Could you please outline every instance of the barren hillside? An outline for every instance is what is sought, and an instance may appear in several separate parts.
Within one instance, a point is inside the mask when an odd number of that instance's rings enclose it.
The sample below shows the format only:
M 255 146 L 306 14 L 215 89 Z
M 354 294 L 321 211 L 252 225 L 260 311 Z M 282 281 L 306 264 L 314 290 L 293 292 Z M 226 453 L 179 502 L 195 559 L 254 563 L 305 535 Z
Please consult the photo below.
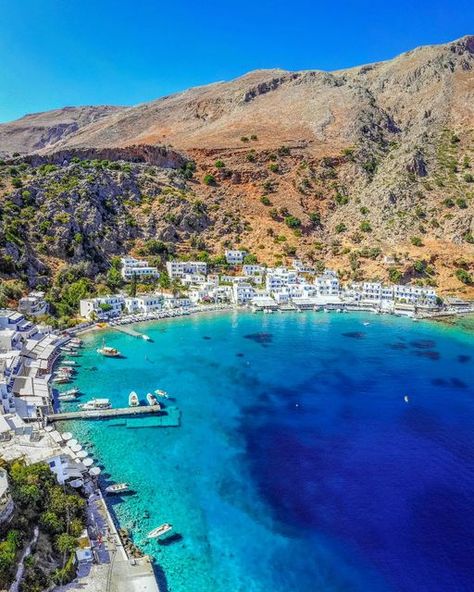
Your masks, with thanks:
M 125 206 L 117 223 L 123 230 L 125 221 L 134 221 L 133 232 L 122 231 L 119 248 L 107 242 L 109 252 L 141 250 L 145 241 L 155 239 L 168 243 L 180 254 L 196 255 L 198 250 L 217 255 L 227 246 L 245 246 L 262 261 L 273 264 L 295 255 L 338 268 L 344 278 L 379 278 L 436 285 L 441 293 L 474 294 L 468 279 L 473 272 L 474 128 L 474 37 L 469 36 L 445 45 L 418 48 L 389 61 L 335 72 L 265 70 L 252 72 L 236 80 L 200 87 L 131 108 L 98 108 L 97 113 L 87 108 L 30 116 L 0 127 L 0 153 L 36 152 L 43 162 L 65 163 L 50 177 L 57 191 L 47 191 L 48 175 L 37 188 L 33 169 L 14 173 L 31 194 L 44 196 L 60 194 L 74 219 L 74 191 L 62 179 L 71 177 L 71 163 L 94 153 L 110 160 L 144 162 L 131 170 L 137 180 L 131 200 L 125 174 L 113 176 L 113 199 L 123 198 Z M 112 178 L 99 169 L 94 184 L 74 173 L 81 190 L 82 209 L 90 198 L 97 208 L 101 190 Z M 11 187 L 9 168 L 22 158 L 5 161 L 2 197 L 20 206 L 22 189 Z M 53 249 L 57 261 L 88 259 L 88 251 L 75 248 L 61 258 L 62 249 Z M 167 146 L 172 159 L 151 160 L 151 146 Z M 185 214 L 187 202 L 199 216 L 205 211 L 205 222 L 194 227 Z M 84 232 L 77 223 L 64 232 L 61 241 Z M 163 178 L 163 166 L 168 169 L 169 187 L 153 178 Z M 49 247 L 42 246 L 45 256 L 35 251 L 35 262 L 47 258 Z M 67 121 L 71 125 L 64 134 L 54 130 Z M 179 164 L 187 159 L 195 163 L 187 168 Z

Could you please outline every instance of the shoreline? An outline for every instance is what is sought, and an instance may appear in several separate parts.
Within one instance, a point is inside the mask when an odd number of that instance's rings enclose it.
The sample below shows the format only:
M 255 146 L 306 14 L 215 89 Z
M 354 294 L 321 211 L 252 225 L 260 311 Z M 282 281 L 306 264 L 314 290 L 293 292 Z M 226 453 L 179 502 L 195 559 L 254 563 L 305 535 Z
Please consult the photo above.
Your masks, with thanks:
M 283 313 L 318 312 L 335 313 L 367 313 L 378 316 L 389 316 L 410 319 L 414 322 L 429 321 L 450 325 L 454 324 L 453 320 L 465 317 L 474 316 L 474 309 L 457 311 L 440 311 L 426 312 L 419 316 L 386 310 L 382 310 L 372 307 L 357 306 L 353 304 L 341 305 L 336 308 L 329 308 L 322 306 L 316 309 L 312 308 L 302 309 L 286 307 L 282 308 L 256 310 L 244 305 L 230 305 L 225 305 L 198 307 L 191 309 L 176 309 L 177 314 L 169 314 L 161 315 L 154 313 L 142 313 L 144 318 L 139 318 L 139 314 L 121 317 L 105 322 L 97 322 L 87 327 L 83 327 L 73 333 L 73 329 L 69 331 L 75 336 L 94 332 L 113 329 L 118 330 L 122 326 L 136 325 L 180 318 L 189 316 L 200 315 L 204 313 L 247 312 L 268 314 Z M 135 337 L 147 338 L 143 333 Z

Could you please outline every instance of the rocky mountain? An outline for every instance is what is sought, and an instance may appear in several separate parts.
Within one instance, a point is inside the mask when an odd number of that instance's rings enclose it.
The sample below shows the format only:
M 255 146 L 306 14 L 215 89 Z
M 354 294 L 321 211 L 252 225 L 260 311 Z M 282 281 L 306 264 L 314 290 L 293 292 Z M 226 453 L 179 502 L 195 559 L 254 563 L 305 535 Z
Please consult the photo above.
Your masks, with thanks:
M 453 292 L 474 295 L 470 280 L 473 271 L 474 129 L 474 37 L 469 36 L 448 44 L 418 48 L 389 61 L 334 72 L 265 70 L 253 72 L 235 80 L 200 87 L 131 108 L 79 108 L 26 117 L 0 127 L 0 153 L 9 154 L 0 170 L 0 202 L 4 208 L 0 223 L 0 252 L 20 261 L 14 269 L 31 283 L 43 282 L 65 264 L 87 263 L 90 277 L 106 269 L 110 256 L 124 251 L 145 252 L 148 241 L 161 241 L 168 251 L 195 256 L 198 250 L 215 256 L 231 245 L 244 247 L 268 264 L 280 263 L 295 255 L 314 261 L 316 266 L 333 265 L 345 279 L 379 278 L 436 285 L 441 293 Z M 9 230 L 11 206 L 31 213 L 33 224 L 25 216 L 16 235 Z M 36 221 L 50 220 L 47 236 L 39 236 Z M 63 224 L 61 208 L 70 216 Z M 23 155 L 12 159 L 13 149 Z M 56 131 L 69 122 L 65 132 Z
M 84 127 L 114 113 L 120 112 L 123 108 L 107 106 L 87 106 L 83 107 L 67 107 L 47 112 L 26 115 L 20 119 L 10 123 L 0 124 L 0 156 L 17 153 L 26 154 L 46 148 L 50 149 L 69 136 L 76 133 Z

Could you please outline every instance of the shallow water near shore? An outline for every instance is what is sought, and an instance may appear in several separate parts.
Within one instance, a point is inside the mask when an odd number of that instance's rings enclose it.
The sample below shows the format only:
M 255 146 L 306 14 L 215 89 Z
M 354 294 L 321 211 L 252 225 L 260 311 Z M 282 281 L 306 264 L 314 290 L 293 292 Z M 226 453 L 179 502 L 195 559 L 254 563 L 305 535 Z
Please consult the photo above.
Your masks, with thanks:
M 82 403 L 96 396 L 109 397 L 115 407 L 127 406 L 129 392 L 135 389 L 144 403 L 146 393 L 160 387 L 170 393 L 183 414 L 180 428 L 148 428 L 146 419 L 95 421 L 78 421 L 66 425 L 110 475 L 110 481 L 128 481 L 136 494 L 108 500 L 122 527 L 129 528 L 135 542 L 157 562 L 162 592 L 256 592 L 441 591 L 468 592 L 474 580 L 473 552 L 474 444 L 473 334 L 465 329 L 392 317 L 357 314 L 306 313 L 296 314 L 225 313 L 167 320 L 136 327 L 154 339 L 152 344 L 114 331 L 87 334 L 76 383 L 83 391 Z M 145 539 L 147 531 L 168 521 L 183 538 L 165 546 Z M 123 359 L 104 359 L 95 352 L 103 338 L 127 357 Z M 63 404 L 62 409 L 74 409 L 76 404 Z

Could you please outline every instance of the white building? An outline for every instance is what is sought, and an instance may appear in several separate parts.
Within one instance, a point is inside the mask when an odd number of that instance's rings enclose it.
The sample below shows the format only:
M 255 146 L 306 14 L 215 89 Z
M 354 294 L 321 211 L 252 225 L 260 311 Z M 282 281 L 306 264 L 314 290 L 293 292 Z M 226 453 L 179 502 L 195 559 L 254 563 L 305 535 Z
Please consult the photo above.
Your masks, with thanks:
M 89 319 L 94 315 L 98 318 L 106 318 L 120 315 L 124 306 L 125 301 L 123 295 L 109 295 L 93 298 L 80 300 L 80 316 Z
M 235 304 L 242 305 L 247 303 L 251 301 L 257 294 L 256 290 L 252 285 L 243 283 L 234 283 L 232 287 L 232 299 Z
M 270 294 L 284 287 L 289 285 L 298 283 L 298 272 L 295 270 L 289 270 L 283 266 L 278 268 L 272 268 L 267 271 L 266 280 L 266 289 Z
M 168 261 L 166 264 L 167 271 L 170 278 L 184 278 L 188 274 L 196 274 L 207 275 L 207 263 L 199 261 Z
M 19 312 L 33 316 L 38 316 L 42 315 L 47 314 L 48 310 L 48 304 L 44 299 L 45 293 L 41 291 L 36 291 L 29 293 L 29 295 L 20 299 L 18 308 Z
M 264 274 L 265 273 L 265 269 L 266 268 L 261 265 L 257 264 L 244 264 L 242 268 L 242 272 L 244 276 L 259 276 Z
M 226 250 L 225 253 L 225 257 L 228 264 L 234 265 L 238 265 L 242 264 L 247 253 L 246 251 L 238 250 Z
M 125 297 L 124 305 L 128 312 L 132 314 L 135 313 L 150 313 L 159 310 L 163 307 L 163 298 L 161 295 L 153 294 L 146 294 L 133 297 Z
M 164 308 L 168 309 L 179 308 L 190 308 L 193 304 L 189 297 L 175 296 L 166 293 L 163 297 L 163 304 Z
M 335 296 L 339 295 L 340 291 L 340 286 L 338 278 L 337 273 L 331 270 L 326 269 L 322 275 L 315 278 L 314 283 L 318 295 L 323 296 Z
M 423 286 L 399 285 L 395 285 L 393 288 L 394 299 L 397 301 L 415 304 L 420 304 L 424 303 L 430 305 L 435 305 L 437 300 L 437 296 L 435 291 L 432 288 Z
M 158 278 L 160 275 L 157 268 L 149 265 L 147 260 L 139 260 L 132 257 L 125 257 L 121 259 L 122 267 L 121 272 L 122 278 L 126 281 L 130 281 L 135 277 L 140 280 L 154 278 Z

